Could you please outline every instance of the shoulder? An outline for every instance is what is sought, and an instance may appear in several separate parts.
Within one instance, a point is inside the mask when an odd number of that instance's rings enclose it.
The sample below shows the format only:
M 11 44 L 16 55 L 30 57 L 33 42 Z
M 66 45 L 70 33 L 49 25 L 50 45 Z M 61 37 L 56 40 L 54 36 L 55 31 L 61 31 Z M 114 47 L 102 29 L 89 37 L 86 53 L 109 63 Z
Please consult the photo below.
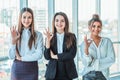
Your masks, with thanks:
M 37 37 L 41 37 L 42 39 L 43 36 L 41 32 L 37 31 L 35 31 Z
M 106 43 L 112 43 L 111 39 L 107 37 L 102 37 L 102 41 Z
M 38 31 L 35 31 L 36 35 L 41 35 L 42 37 L 42 33 Z
M 75 34 L 70 32 L 68 33 L 66 33 L 67 38 L 68 37 L 71 37 L 76 38 Z
M 108 41 L 112 42 L 110 38 L 106 37 L 102 37 L 102 38 L 104 41 Z

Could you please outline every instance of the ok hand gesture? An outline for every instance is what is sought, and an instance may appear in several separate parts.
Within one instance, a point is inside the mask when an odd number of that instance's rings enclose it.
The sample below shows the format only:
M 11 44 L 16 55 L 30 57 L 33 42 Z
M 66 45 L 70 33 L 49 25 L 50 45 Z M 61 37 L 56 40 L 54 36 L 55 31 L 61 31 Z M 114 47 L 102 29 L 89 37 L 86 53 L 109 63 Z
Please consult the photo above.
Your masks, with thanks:
M 92 43 L 92 39 L 87 39 L 87 34 L 84 38 L 85 46 L 85 52 L 87 56 L 89 54 L 88 49 L 91 43 Z
M 49 31 L 49 27 L 47 30 L 46 28 L 44 34 L 46 37 L 45 43 L 47 44 L 45 44 L 46 48 L 50 48 L 50 42 L 53 36 L 53 34 Z
M 16 27 L 17 26 L 14 26 L 10 28 L 12 39 L 12 44 L 16 44 L 17 40 L 20 38 L 20 34 L 17 32 Z

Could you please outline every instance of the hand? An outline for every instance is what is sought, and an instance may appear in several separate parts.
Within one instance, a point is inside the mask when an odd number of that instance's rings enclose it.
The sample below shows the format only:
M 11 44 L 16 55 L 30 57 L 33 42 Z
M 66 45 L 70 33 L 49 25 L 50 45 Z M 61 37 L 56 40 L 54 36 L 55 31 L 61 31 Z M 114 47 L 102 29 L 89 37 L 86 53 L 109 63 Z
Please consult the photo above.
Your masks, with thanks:
M 21 58 L 18 52 L 16 50 L 16 59 L 20 61 L 21 61 Z
M 12 44 L 16 44 L 17 40 L 20 38 L 20 34 L 17 32 L 16 27 L 17 26 L 14 26 L 10 28 L 12 39 Z
M 47 29 L 45 29 L 44 35 L 45 35 L 48 41 L 50 41 L 52 39 L 53 35 L 49 30 L 49 28 Z
M 55 54 L 51 51 L 53 50 L 50 50 L 50 55 L 52 59 L 58 59 L 57 55 L 53 55 Z
M 92 39 L 87 39 L 87 34 L 84 38 L 85 46 L 85 52 L 87 56 L 89 54 L 88 49 L 91 43 L 92 43 Z
M 44 34 L 46 37 L 46 41 L 45 39 L 46 47 L 49 48 L 50 48 L 50 42 L 53 36 L 53 34 L 49 31 L 49 27 L 47 30 L 46 28 Z

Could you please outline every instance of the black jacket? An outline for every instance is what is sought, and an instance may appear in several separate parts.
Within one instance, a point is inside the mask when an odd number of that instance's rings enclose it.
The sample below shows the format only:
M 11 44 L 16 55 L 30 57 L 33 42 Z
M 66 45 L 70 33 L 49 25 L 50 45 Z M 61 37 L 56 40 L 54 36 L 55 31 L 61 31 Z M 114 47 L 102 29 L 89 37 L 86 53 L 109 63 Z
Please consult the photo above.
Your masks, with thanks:
M 47 65 L 47 69 L 45 75 L 46 78 L 53 79 L 55 78 L 56 72 L 57 61 L 63 61 L 65 66 L 65 68 L 67 75 L 70 79 L 77 78 L 78 76 L 76 69 L 75 62 L 74 64 L 74 60 L 76 53 L 77 49 L 76 42 L 76 38 L 74 34 L 70 33 L 64 35 L 63 48 L 63 53 L 62 54 L 58 54 L 57 47 L 57 38 L 55 33 L 51 41 L 51 43 L 53 43 L 53 45 L 51 45 L 49 49 L 45 48 L 44 55 L 45 59 L 49 60 L 48 64 Z M 72 43 L 73 42 L 72 46 L 69 48 L 67 48 L 66 43 L 67 38 L 71 38 L 69 37 L 73 37 Z M 50 56 L 50 50 L 54 51 L 52 52 L 56 54 L 57 54 L 58 58 L 58 60 L 54 59 L 53 60 Z

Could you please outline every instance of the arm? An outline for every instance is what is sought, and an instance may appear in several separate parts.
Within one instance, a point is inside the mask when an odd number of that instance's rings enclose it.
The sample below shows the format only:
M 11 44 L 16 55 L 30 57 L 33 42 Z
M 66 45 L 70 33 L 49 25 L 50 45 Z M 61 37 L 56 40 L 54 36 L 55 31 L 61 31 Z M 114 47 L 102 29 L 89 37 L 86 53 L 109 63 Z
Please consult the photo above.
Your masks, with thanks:
M 108 45 L 108 51 L 107 49 L 108 52 L 107 57 L 100 59 L 99 60 L 99 68 L 100 70 L 108 68 L 115 62 L 115 53 L 113 45 L 111 41 L 110 41 Z
M 22 57 L 21 58 L 22 61 L 36 61 L 40 59 L 41 57 L 42 59 L 43 49 L 43 37 L 41 33 L 37 34 L 36 46 L 35 44 L 36 47 L 32 54 L 28 54 L 27 53 L 29 53 L 29 51 L 26 53 L 28 55 L 26 55 Z
M 16 51 L 16 44 L 19 38 L 20 38 L 20 34 L 17 32 L 16 27 L 17 26 L 14 26 L 10 28 L 11 34 L 11 44 L 9 52 L 9 58 L 11 59 L 15 59 Z
M 80 46 L 80 58 L 84 66 L 90 66 L 93 60 L 92 56 L 90 54 L 86 55 L 85 50 L 85 46 L 84 41 Z
M 50 60 L 51 59 L 50 52 L 50 48 L 46 48 L 45 46 L 44 55 L 45 59 Z
M 53 34 L 49 31 L 49 27 L 47 30 L 46 28 L 44 34 L 46 37 L 45 42 L 45 46 L 44 55 L 45 59 L 49 60 L 52 59 L 50 55 L 50 44 L 52 37 L 53 39 Z
M 77 47 L 76 43 L 76 39 L 75 35 L 71 35 L 73 38 L 72 42 L 73 42 L 70 48 L 64 51 L 62 52 L 64 53 L 58 54 L 57 53 L 58 60 L 64 61 L 68 61 L 74 59 L 74 58 L 76 55 Z
M 107 56 L 104 58 L 97 59 L 93 62 L 93 66 L 97 65 L 98 66 L 94 69 L 103 70 L 109 68 L 115 61 L 115 53 L 112 42 L 110 41 L 108 41 L 107 45 L 108 43 L 107 47 L 108 46 L 107 52 Z
M 11 59 L 15 59 L 16 47 L 16 45 L 12 45 L 12 43 L 9 50 L 9 58 Z

